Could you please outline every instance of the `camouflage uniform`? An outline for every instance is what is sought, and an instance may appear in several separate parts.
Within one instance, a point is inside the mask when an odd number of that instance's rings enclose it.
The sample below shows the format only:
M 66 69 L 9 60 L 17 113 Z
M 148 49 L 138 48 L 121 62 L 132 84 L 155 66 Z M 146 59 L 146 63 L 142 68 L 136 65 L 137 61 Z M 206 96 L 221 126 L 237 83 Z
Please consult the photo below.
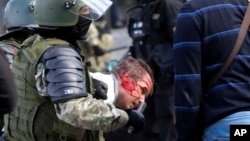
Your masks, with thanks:
M 98 72 L 106 70 L 105 69 L 106 63 L 110 61 L 110 53 L 105 53 L 104 55 L 100 56 L 95 56 L 94 53 L 93 46 L 97 46 L 101 48 L 102 50 L 106 51 L 112 49 L 113 45 L 113 38 L 110 32 L 109 33 L 109 29 L 106 28 L 107 24 L 106 20 L 102 20 L 97 22 L 95 21 L 90 25 L 87 36 L 89 37 L 84 41 L 79 41 L 79 43 L 81 47 L 84 51 L 86 55 L 91 54 L 88 58 L 91 63 L 90 71 Z
M 18 50 L 13 62 L 13 70 L 17 86 L 19 101 L 15 110 L 11 113 L 5 116 L 5 131 L 4 135 L 7 140 L 14 141 L 18 140 L 25 141 L 29 140 L 32 141 L 48 141 L 61 140 L 65 139 L 75 141 L 100 141 L 104 139 L 99 137 L 103 134 L 99 131 L 112 131 L 125 125 L 128 120 L 128 116 L 125 111 L 118 109 L 112 104 L 106 103 L 102 100 L 93 99 L 92 95 L 93 92 L 90 83 L 89 75 L 87 71 L 83 71 L 86 80 L 84 80 L 88 94 L 86 97 L 73 98 L 64 102 L 53 104 L 50 99 L 52 97 L 47 93 L 50 89 L 47 83 L 50 78 L 45 76 L 45 64 L 39 60 L 47 51 L 57 45 L 62 47 L 65 46 L 70 49 L 74 49 L 69 47 L 69 43 L 58 39 L 45 39 L 38 35 L 34 35 L 25 40 L 20 50 Z M 83 70 L 86 69 L 83 59 L 82 64 Z M 50 79 L 57 80 L 54 77 Z
M 76 43 L 76 40 L 82 40 L 87 31 L 91 22 L 88 18 L 80 15 L 80 10 L 88 5 L 82 0 L 71 2 L 72 1 L 50 0 L 36 0 L 29 3 L 29 7 L 32 11 L 35 10 L 34 14 L 36 23 L 40 26 L 28 26 L 28 29 L 33 31 L 38 34 L 30 36 L 25 40 L 17 51 L 14 58 L 12 70 L 15 78 L 18 95 L 18 102 L 16 108 L 10 113 L 5 115 L 4 120 L 5 124 L 4 139 L 11 141 L 53 141 L 57 140 L 64 141 L 102 141 L 102 131 L 112 131 L 123 126 L 128 123 L 128 114 L 124 111 L 116 108 L 112 103 L 106 103 L 102 100 L 95 99 L 93 93 L 92 80 L 89 75 L 86 63 L 86 58 L 80 54 L 80 50 Z M 97 2 L 92 0 L 94 9 L 104 1 Z M 106 6 L 102 7 L 104 13 L 111 3 L 107 4 L 106 0 Z M 103 14 L 99 12 L 97 16 L 96 11 L 92 11 L 97 17 Z M 25 18 L 23 15 L 19 17 Z M 7 16 L 12 18 L 14 16 Z
M 23 30 L 20 29 L 20 27 L 30 24 L 34 24 L 33 11 L 30 9 L 28 7 L 32 0 L 26 0 L 18 1 L 12 0 L 5 0 L 5 2 L 1 1 L 1 7 L 0 9 L 3 10 L 4 8 L 4 16 L 0 16 L 4 19 L 0 21 L 2 22 L 3 21 L 5 25 L 5 33 L 7 29 L 8 31 L 9 32 L 3 34 L 0 38 L 0 47 L 4 52 L 9 62 L 11 69 L 12 67 L 13 59 L 16 52 L 21 46 L 22 42 L 30 35 L 32 34 L 31 31 Z M 4 116 L 0 117 L 0 128 L 4 127 L 3 122 L 3 117 Z M 7 5 L 6 3 L 8 1 Z M 23 7 L 26 6 L 26 8 Z M 0 29 L 1 31 L 1 26 Z
M 21 47 L 22 40 L 21 39 L 17 37 L 13 38 L 14 37 L 7 37 L 9 36 L 5 37 L 5 36 L 9 34 L 8 33 L 0 37 L 0 49 L 3 50 L 3 51 L 5 55 L 8 60 L 10 67 L 11 69 L 12 67 L 13 59 L 17 50 Z M 3 115 L 1 115 L 0 118 L 0 127 L 1 129 L 4 125 Z M 29 36 L 27 35 L 31 33 L 23 32 L 22 33 L 23 36 Z M 1 133 L 2 135 L 2 132 Z

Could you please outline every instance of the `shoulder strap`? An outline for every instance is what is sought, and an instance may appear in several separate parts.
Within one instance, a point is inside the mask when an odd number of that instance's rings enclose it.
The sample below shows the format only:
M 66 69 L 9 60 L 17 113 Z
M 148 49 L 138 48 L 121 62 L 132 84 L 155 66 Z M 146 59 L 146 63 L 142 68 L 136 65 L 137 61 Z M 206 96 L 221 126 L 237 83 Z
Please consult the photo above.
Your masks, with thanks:
M 65 46 L 69 46 L 69 43 L 63 40 L 58 39 L 54 38 L 46 38 L 46 39 L 41 36 L 37 34 L 35 35 L 34 35 L 25 40 L 22 45 L 22 48 L 25 48 L 25 50 L 22 50 L 24 54 L 30 62 L 35 64 L 38 63 L 34 61 L 40 61 L 36 59 L 39 58 L 40 58 L 45 51 L 46 50 L 51 47 L 55 45 Z
M 219 70 L 215 75 L 209 82 L 205 88 L 205 92 L 207 92 L 216 82 L 219 78 L 221 76 L 231 63 L 233 59 L 237 53 L 241 46 L 248 30 L 250 23 L 250 0 L 248 0 L 248 6 L 242 23 L 240 28 L 240 32 L 239 33 L 235 44 L 233 49 L 232 50 L 230 54 L 224 63 Z

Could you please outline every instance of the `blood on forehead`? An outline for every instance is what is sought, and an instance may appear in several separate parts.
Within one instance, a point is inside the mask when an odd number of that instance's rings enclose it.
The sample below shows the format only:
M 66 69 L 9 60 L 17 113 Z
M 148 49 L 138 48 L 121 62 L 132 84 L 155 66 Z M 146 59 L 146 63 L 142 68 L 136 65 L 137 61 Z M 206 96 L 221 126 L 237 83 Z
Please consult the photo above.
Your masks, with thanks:
M 139 86 L 142 88 L 145 88 L 147 90 L 146 94 L 149 95 L 152 93 L 153 89 L 153 83 L 151 78 L 149 74 L 147 73 L 145 73 L 141 78 L 142 78 L 140 81 L 139 79 L 137 83 L 138 85 Z

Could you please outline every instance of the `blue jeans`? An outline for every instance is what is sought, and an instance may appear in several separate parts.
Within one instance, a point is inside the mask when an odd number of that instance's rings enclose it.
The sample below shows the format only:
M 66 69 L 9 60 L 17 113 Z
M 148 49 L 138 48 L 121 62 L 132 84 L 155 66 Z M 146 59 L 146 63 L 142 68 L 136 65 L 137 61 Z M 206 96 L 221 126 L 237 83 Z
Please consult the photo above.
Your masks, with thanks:
M 230 135 L 230 125 L 235 124 L 250 124 L 250 111 L 245 111 L 241 112 L 235 113 L 224 118 L 213 124 L 205 129 L 203 137 L 203 141 L 229 141 Z

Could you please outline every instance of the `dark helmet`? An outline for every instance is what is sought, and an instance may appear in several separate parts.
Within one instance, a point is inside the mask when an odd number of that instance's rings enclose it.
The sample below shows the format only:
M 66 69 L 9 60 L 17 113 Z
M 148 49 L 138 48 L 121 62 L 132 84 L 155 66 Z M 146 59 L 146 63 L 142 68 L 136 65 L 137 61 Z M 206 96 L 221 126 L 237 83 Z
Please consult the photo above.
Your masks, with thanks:
M 70 29 L 64 27 L 70 27 L 71 29 L 67 31 L 73 32 L 69 34 L 71 34 L 74 36 L 80 37 L 80 38 L 86 34 L 88 29 L 91 22 L 91 20 L 95 20 L 102 16 L 107 10 L 111 5 L 113 3 L 109 0 L 34 0 L 35 14 L 34 13 L 35 19 L 35 21 L 39 26 L 44 27 L 56 27 L 62 29 Z
M 16 28 L 23 27 L 21 26 L 33 25 L 35 24 L 34 17 L 34 10 L 33 1 L 35 0 L 9 0 L 5 8 L 5 17 L 4 15 L 5 25 L 8 30 L 10 30 Z
M 51 26 L 58 27 L 63 26 L 61 27 L 69 26 L 73 26 L 77 24 L 79 17 L 80 16 L 81 16 L 88 19 L 95 20 L 102 16 L 111 5 L 113 3 L 109 0 L 34 0 L 35 6 L 35 20 L 37 24 L 45 26 Z

